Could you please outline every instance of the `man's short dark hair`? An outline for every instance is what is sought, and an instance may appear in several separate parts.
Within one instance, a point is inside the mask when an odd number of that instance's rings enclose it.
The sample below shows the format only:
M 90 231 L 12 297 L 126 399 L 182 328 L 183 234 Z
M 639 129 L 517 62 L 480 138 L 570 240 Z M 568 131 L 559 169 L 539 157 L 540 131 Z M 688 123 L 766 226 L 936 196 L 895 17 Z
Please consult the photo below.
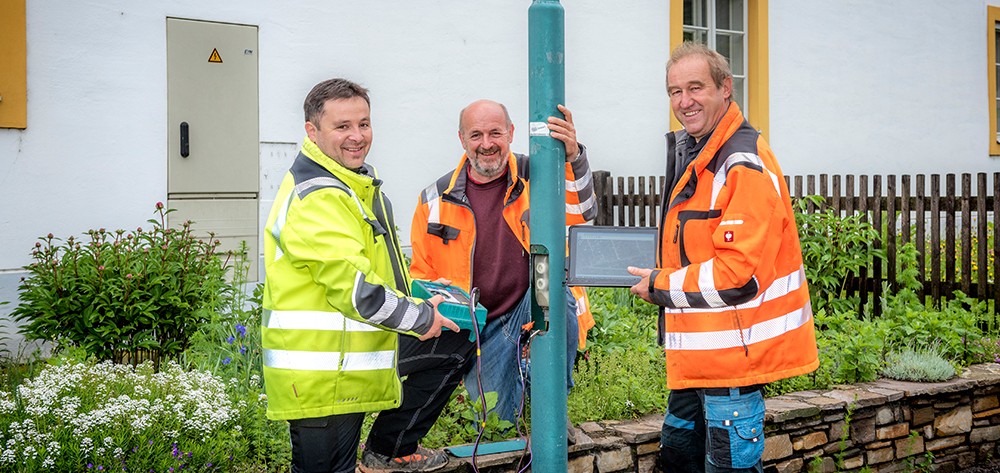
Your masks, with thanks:
M 370 101 L 367 89 L 355 83 L 345 79 L 339 78 L 335 78 L 321 82 L 313 87 L 307 96 L 304 102 L 304 112 L 305 120 L 311 122 L 319 128 L 318 118 L 322 116 L 325 103 L 329 100 L 333 100 L 348 99 L 356 97 L 362 97 L 370 107 Z

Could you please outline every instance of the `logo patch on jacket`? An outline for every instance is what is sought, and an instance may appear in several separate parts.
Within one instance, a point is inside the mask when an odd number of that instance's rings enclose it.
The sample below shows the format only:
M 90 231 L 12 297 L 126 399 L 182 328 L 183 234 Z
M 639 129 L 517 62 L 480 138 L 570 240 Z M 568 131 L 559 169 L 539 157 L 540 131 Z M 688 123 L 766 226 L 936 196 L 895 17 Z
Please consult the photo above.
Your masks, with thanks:
M 730 230 L 731 231 L 725 231 L 724 234 L 724 241 L 728 243 L 730 243 L 734 241 L 734 232 Z

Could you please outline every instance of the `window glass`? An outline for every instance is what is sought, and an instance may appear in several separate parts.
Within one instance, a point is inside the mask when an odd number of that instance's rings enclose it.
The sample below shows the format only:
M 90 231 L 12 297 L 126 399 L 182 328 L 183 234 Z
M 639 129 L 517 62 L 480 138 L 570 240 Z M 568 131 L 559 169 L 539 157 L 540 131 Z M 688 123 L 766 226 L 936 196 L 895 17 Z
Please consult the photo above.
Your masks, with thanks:
M 744 31 L 743 4 L 743 0 L 715 0 L 716 6 L 716 28 L 720 29 L 738 31 Z
M 683 30 L 682 34 L 684 41 L 700 42 L 717 51 L 729 61 L 734 77 L 733 85 L 734 89 L 733 98 L 745 115 L 749 117 L 746 99 L 747 74 L 746 15 L 746 7 L 745 0 L 683 0 Z

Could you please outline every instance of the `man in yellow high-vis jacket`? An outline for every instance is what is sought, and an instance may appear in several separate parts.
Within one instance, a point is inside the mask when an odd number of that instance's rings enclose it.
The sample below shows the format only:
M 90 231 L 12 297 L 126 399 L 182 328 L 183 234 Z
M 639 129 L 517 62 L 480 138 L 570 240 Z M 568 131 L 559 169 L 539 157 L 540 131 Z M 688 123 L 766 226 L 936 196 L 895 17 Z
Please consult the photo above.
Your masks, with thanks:
M 447 464 L 447 456 L 416 444 L 440 413 L 461 376 L 465 360 L 436 344 L 411 344 L 422 353 L 404 353 L 399 350 L 399 334 L 423 341 L 439 336 L 443 327 L 458 331 L 459 327 L 436 311 L 441 295 L 424 301 L 409 296 L 410 279 L 395 231 L 390 204 L 382 193 L 375 169 L 365 161 L 373 141 L 368 90 L 345 79 L 330 79 L 314 86 L 304 102 L 306 136 L 301 151 L 282 181 L 266 224 L 264 242 L 266 275 L 262 319 L 263 366 L 269 418 L 289 420 L 293 472 L 354 472 L 364 412 L 385 410 L 429 419 L 426 429 L 417 429 L 392 451 L 380 452 L 388 465 L 431 471 Z M 406 363 L 416 357 L 422 361 Z

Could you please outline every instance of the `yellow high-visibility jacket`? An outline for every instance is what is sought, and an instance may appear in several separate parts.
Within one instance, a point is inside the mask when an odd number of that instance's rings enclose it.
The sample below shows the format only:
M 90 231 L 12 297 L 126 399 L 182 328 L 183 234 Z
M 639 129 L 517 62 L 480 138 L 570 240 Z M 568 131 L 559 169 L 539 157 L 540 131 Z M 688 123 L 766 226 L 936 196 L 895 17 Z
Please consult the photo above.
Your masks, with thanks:
M 323 154 L 307 137 L 300 152 L 280 186 L 265 227 L 264 250 L 266 276 L 262 320 L 263 370 L 268 401 L 267 416 L 272 419 L 298 419 L 393 408 L 400 404 L 401 386 L 397 371 L 397 333 L 425 334 L 433 323 L 434 309 L 426 302 L 408 297 L 410 279 L 397 238 L 390 205 L 378 187 L 382 184 L 369 164 L 359 172 L 350 171 Z

